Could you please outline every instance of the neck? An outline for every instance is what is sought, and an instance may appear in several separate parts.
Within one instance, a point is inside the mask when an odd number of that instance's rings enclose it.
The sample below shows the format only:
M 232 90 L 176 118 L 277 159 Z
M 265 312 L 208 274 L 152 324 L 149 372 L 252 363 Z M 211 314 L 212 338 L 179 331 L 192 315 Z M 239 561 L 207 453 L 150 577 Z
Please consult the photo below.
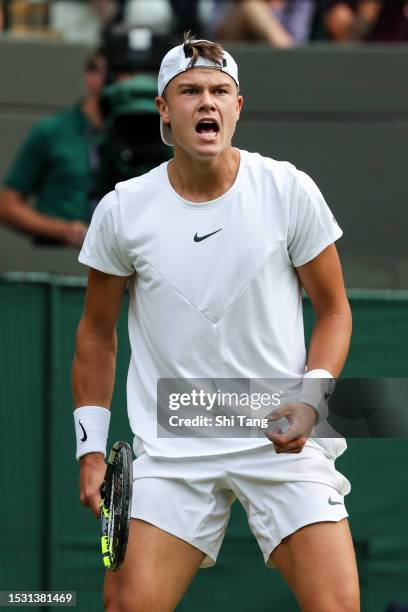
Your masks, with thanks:
M 102 116 L 99 105 L 99 99 L 97 96 L 87 95 L 83 100 L 81 105 L 81 109 L 84 114 L 88 120 L 95 128 L 100 129 L 102 126 Z
M 177 193 L 187 200 L 198 203 L 212 200 L 224 194 L 232 185 L 236 178 L 240 162 L 240 155 L 238 150 L 230 147 L 217 157 L 210 160 L 195 159 L 190 156 L 183 150 L 177 147 L 174 151 L 174 158 L 169 162 L 168 169 L 169 180 Z

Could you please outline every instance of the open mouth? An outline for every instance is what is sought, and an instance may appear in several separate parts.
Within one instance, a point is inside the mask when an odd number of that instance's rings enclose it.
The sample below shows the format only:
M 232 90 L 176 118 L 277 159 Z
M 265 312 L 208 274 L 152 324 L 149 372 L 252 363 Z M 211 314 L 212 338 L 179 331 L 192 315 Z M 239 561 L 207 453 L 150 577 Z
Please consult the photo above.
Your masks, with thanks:
M 205 119 L 200 121 L 196 126 L 196 132 L 203 138 L 207 140 L 214 140 L 218 136 L 219 130 L 219 126 L 216 120 Z

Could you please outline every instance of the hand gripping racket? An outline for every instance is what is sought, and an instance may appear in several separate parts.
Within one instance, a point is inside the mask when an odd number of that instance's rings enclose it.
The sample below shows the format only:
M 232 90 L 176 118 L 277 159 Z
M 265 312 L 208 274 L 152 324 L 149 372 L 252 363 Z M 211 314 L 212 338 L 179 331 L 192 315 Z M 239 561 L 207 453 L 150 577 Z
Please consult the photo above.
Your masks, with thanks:
M 130 518 L 133 476 L 132 452 L 128 443 L 119 441 L 114 444 L 110 452 L 104 481 L 101 487 L 101 494 L 102 500 L 100 505 L 101 513 L 101 538 L 102 558 L 105 567 L 113 571 L 118 570 L 124 559 L 127 546 Z

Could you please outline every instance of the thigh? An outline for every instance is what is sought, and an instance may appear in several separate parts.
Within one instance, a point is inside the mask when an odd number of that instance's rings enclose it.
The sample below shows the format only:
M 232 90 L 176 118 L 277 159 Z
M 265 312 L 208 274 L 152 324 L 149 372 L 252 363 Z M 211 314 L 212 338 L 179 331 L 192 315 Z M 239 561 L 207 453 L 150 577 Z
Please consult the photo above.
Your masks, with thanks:
M 104 595 L 105 612 L 169 612 L 175 609 L 203 560 L 205 556 L 203 552 L 181 539 L 147 522 L 137 519 L 131 519 L 129 539 L 124 563 L 119 570 L 115 572 L 107 571 L 105 576 Z
M 205 553 L 202 567 L 214 566 L 224 535 L 234 497 L 233 493 L 224 487 L 216 475 L 220 470 L 215 462 L 204 458 L 193 461 L 176 462 L 169 460 L 159 460 L 149 457 L 140 457 L 134 463 L 134 476 L 132 500 L 131 517 L 156 526 L 163 531 L 176 537 Z M 209 463 L 216 464 L 213 468 Z
M 296 596 L 303 611 L 344 610 L 359 611 L 359 586 L 356 559 L 347 517 L 337 522 L 320 522 L 304 526 L 283 540 L 274 550 L 271 554 L 271 560 L 275 564 L 285 580 Z

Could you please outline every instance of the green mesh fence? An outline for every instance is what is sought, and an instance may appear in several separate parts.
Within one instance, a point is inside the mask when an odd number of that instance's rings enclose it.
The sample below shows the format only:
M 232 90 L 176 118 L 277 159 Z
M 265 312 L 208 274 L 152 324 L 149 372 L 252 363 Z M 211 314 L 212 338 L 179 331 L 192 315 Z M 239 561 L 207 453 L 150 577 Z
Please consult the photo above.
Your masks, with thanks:
M 29 274 L 14 274 L 0 280 L 0 328 L 1 416 L 0 439 L 4 464 L 2 494 L 2 526 L 0 568 L 0 590 L 24 589 L 77 590 L 77 612 L 92 612 L 102 610 L 101 595 L 104 571 L 99 556 L 99 523 L 78 501 L 78 466 L 74 456 L 75 451 L 70 380 L 75 331 L 82 311 L 85 282 L 81 279 Z M 408 604 L 408 530 L 406 526 L 406 510 L 408 503 L 408 479 L 405 466 L 408 448 L 408 440 L 355 439 L 349 441 L 349 451 L 335 464 L 352 482 L 352 493 L 346 498 L 351 527 L 358 557 L 362 594 L 362 610 L 369 612 L 385 612 L 390 600 Z M 277 572 L 265 569 L 259 548 L 251 534 L 242 508 L 236 502 L 216 568 L 200 571 L 178 608 L 178 612 L 245 612 L 294 611 L 298 608 L 292 595 Z M 349 295 L 353 313 L 354 331 L 352 346 L 344 375 L 351 377 L 408 377 L 408 294 L 403 292 L 354 292 Z M 129 355 L 125 301 L 118 329 L 119 346 L 118 363 L 109 444 L 118 439 L 131 439 L 125 405 L 125 385 Z M 305 328 L 308 336 L 314 320 L 310 303 L 305 300 Z

